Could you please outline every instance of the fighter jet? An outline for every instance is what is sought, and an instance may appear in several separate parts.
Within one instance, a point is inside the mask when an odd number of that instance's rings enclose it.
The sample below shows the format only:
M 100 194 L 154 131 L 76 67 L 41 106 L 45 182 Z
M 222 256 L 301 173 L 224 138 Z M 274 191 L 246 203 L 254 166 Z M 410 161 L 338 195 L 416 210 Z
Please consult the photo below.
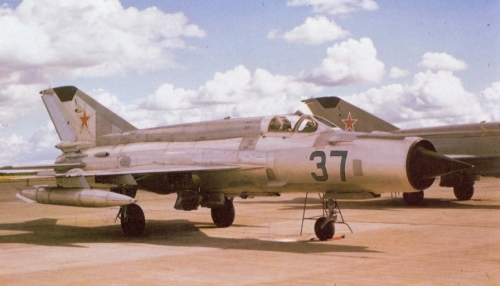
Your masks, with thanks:
M 441 176 L 440 187 L 453 187 L 454 193 L 458 200 L 470 200 L 474 193 L 474 182 L 484 176 L 500 177 L 500 149 L 499 145 L 500 135 L 500 122 L 452 125 L 433 127 L 409 129 L 401 129 L 341 99 L 337 97 L 323 97 L 304 100 L 313 114 L 327 119 L 336 125 L 348 131 L 371 132 L 387 132 L 395 136 L 413 136 L 425 138 L 434 145 L 438 153 L 474 165 L 473 168 Z M 406 204 L 417 204 L 420 202 L 405 199 Z M 409 195 L 404 194 L 404 198 Z
M 119 206 L 118 216 L 123 232 L 128 236 L 141 236 L 145 227 L 145 217 L 136 197 L 138 188 L 162 195 L 177 194 L 174 209 L 189 211 L 202 207 L 210 208 L 213 222 L 217 227 L 229 227 L 235 219 L 234 199 L 262 196 L 277 196 L 286 192 L 308 192 L 323 193 L 325 214 L 315 222 L 315 233 L 320 240 L 333 238 L 336 216 L 334 199 L 346 197 L 375 197 L 385 192 L 402 191 L 409 194 L 418 194 L 433 183 L 435 177 L 450 174 L 471 168 L 471 165 L 436 153 L 433 144 L 425 139 L 400 135 L 344 132 L 323 118 L 300 113 L 249 118 L 217 120 L 147 129 L 138 129 L 75 87 L 64 86 L 41 91 L 41 96 L 61 140 L 55 147 L 63 152 L 53 164 L 38 166 L 2 167 L 8 171 L 19 169 L 42 169 L 38 177 L 55 177 L 55 185 L 39 185 L 19 192 L 18 197 L 27 201 L 48 204 L 87 207 L 100 207 Z

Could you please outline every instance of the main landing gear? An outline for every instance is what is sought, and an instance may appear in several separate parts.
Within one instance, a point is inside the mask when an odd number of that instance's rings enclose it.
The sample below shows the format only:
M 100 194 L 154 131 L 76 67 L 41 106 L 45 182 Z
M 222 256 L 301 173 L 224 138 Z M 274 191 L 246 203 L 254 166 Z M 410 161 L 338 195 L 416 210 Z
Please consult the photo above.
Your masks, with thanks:
M 121 226 L 122 230 L 126 236 L 131 237 L 136 237 L 140 236 L 144 232 L 145 226 L 145 217 L 143 211 L 139 205 L 135 204 L 131 204 L 129 205 L 121 206 L 117 216 L 121 221 Z M 220 206 L 212 207 L 211 212 L 212 219 L 214 223 L 217 227 L 227 227 L 231 226 L 234 221 L 235 217 L 235 210 L 234 205 L 232 200 L 225 198 L 224 204 Z
M 124 234 L 129 237 L 136 237 L 140 236 L 144 232 L 145 226 L 145 217 L 142 208 L 136 204 L 122 205 L 119 210 L 116 218 L 121 220 L 121 227 Z M 114 187 L 109 190 L 112 192 L 122 194 L 130 197 L 135 199 L 137 192 L 137 186 L 128 186 L 124 185 L 122 186 Z
M 145 228 L 145 217 L 143 212 L 140 206 L 136 204 L 131 204 L 129 205 L 121 206 L 117 217 L 121 220 L 121 224 L 122 230 L 126 236 L 131 237 L 136 237 L 140 236 L 143 232 Z
M 453 187 L 454 194 L 456 198 L 460 201 L 464 201 L 469 200 L 473 197 L 474 193 L 474 181 L 470 182 L 464 182 L 459 185 Z
M 474 193 L 474 181 L 466 181 L 454 186 L 453 187 L 454 194 L 456 198 L 460 201 L 465 201 L 469 200 L 473 197 Z M 424 197 L 424 191 L 418 191 L 420 192 L 403 193 L 403 199 L 406 205 L 410 206 L 414 206 L 421 205 L 423 201 Z
M 439 186 L 444 187 L 453 187 L 453 191 L 456 198 L 460 201 L 465 201 L 469 200 L 473 197 L 474 193 L 474 188 L 475 180 L 479 180 L 479 177 L 473 174 L 452 173 L 454 174 L 443 176 L 442 175 Z
M 235 217 L 235 210 L 234 206 L 233 201 L 229 199 L 226 197 L 223 205 L 221 206 L 216 206 L 211 208 L 211 216 L 214 223 L 217 227 L 227 227 L 231 226 L 234 221 Z

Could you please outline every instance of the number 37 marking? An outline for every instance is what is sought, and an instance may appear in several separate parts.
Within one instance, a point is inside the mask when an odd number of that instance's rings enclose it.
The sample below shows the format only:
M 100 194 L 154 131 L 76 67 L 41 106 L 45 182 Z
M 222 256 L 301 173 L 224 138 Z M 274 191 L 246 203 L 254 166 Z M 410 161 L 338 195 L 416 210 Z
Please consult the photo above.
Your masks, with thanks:
M 328 178 L 328 173 L 326 167 L 326 154 L 322 151 L 315 151 L 311 153 L 310 158 L 311 161 L 316 160 L 314 159 L 318 157 L 321 159 L 317 162 L 316 166 L 321 172 L 319 175 L 315 172 L 310 173 L 314 179 L 318 181 L 326 181 Z M 348 151 L 330 151 L 330 157 L 341 157 L 340 168 L 340 175 L 341 181 L 346 181 L 345 169 L 345 165 Z

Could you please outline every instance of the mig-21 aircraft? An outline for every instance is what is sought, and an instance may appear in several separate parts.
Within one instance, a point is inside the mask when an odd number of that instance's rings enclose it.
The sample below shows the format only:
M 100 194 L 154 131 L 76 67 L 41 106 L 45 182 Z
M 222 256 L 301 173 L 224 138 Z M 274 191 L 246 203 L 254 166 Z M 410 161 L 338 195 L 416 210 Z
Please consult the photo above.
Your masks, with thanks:
M 459 172 L 441 175 L 440 187 L 453 187 L 455 197 L 459 200 L 470 200 L 474 193 L 474 182 L 482 176 L 500 177 L 500 122 L 449 125 L 443 126 L 408 129 L 401 129 L 337 97 L 323 97 L 304 100 L 313 114 L 323 117 L 347 131 L 372 132 L 377 131 L 387 132 L 396 136 L 412 136 L 425 138 L 434 145 L 438 153 L 475 166 Z M 408 200 L 404 199 L 407 204 L 419 204 L 419 200 Z
M 417 195 L 432 184 L 436 177 L 470 169 L 471 165 L 436 153 L 433 144 L 421 138 L 390 134 L 345 132 L 323 118 L 300 113 L 296 114 L 220 120 L 183 124 L 147 129 L 138 129 L 75 87 L 65 86 L 40 91 L 41 96 L 61 140 L 55 147 L 63 152 L 53 163 L 41 166 L 9 166 L 1 168 L 5 171 L 24 169 L 41 169 L 37 176 L 55 178 L 55 185 L 39 185 L 19 191 L 18 197 L 27 201 L 47 204 L 86 207 L 100 207 L 119 206 L 118 214 L 123 232 L 128 236 L 140 236 L 145 229 L 145 215 L 136 202 L 137 188 L 161 194 L 177 194 L 175 209 L 188 211 L 203 207 L 209 207 L 214 224 L 219 227 L 229 227 L 235 219 L 234 198 L 250 198 L 258 196 L 276 196 L 288 192 L 314 192 L 323 194 L 325 215 L 316 220 L 315 233 L 320 240 L 333 238 L 336 215 L 334 200 L 338 198 L 363 198 L 376 197 L 382 193 L 398 191 Z

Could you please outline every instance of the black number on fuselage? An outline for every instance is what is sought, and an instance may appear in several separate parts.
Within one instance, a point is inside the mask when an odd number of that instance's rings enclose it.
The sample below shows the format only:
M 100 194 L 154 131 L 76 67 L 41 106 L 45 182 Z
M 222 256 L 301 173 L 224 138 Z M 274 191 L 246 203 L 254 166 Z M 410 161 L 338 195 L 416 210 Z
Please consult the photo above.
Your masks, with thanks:
M 341 157 L 341 161 L 340 170 L 341 181 L 346 181 L 345 167 L 347 154 L 349 152 L 345 151 L 331 151 L 330 154 L 331 158 L 333 156 L 339 156 Z
M 326 154 L 322 151 L 313 151 L 310 156 L 310 160 L 313 161 L 316 157 L 320 157 L 320 161 L 316 164 L 317 168 L 321 170 L 321 175 L 319 175 L 314 172 L 310 173 L 314 179 L 318 181 L 326 181 L 328 178 L 328 173 L 326 167 Z M 347 181 L 346 178 L 345 168 L 348 151 L 330 151 L 330 157 L 341 157 L 340 168 L 340 177 L 343 182 Z
M 328 178 L 328 176 L 326 168 L 326 156 L 324 152 L 320 151 L 313 151 L 310 156 L 310 160 L 314 160 L 314 158 L 319 157 L 320 157 L 320 162 L 316 163 L 317 168 L 321 170 L 322 171 L 322 175 L 318 176 L 316 173 L 312 172 L 311 174 L 314 179 L 318 181 L 326 181 Z

